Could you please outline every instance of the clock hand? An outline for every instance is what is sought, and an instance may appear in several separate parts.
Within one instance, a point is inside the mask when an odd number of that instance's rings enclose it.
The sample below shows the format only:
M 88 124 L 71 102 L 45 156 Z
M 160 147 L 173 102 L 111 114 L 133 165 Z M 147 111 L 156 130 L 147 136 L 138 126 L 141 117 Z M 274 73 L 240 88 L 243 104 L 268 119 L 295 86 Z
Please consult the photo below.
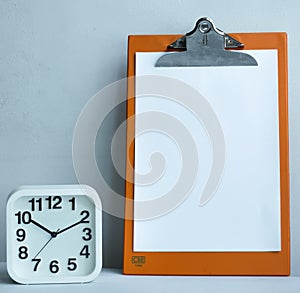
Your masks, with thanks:
M 44 249 L 49 243 L 52 239 L 56 237 L 56 236 L 51 235 L 51 238 L 48 240 L 47 241 L 43 246 L 38 252 L 33 259 L 34 261 L 36 258 Z M 60 230 L 59 229 L 54 233 L 58 234 L 56 233 Z
M 53 231 L 51 231 L 39 223 L 32 219 L 29 221 L 35 225 L 48 233 L 52 236 L 52 238 L 57 236 L 57 232 Z
M 56 233 L 57 235 L 66 231 L 84 222 L 82 221 L 84 220 L 81 220 L 77 222 L 61 230 L 58 230 L 60 231 Z

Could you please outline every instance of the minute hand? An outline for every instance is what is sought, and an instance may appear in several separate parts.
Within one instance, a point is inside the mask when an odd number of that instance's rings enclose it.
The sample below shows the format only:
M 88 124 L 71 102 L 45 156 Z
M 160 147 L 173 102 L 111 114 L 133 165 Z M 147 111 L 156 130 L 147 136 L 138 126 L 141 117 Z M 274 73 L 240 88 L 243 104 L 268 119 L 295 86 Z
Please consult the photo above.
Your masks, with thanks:
M 84 222 L 82 221 L 84 220 L 81 220 L 63 229 L 58 231 L 57 234 L 60 234 L 78 225 Z

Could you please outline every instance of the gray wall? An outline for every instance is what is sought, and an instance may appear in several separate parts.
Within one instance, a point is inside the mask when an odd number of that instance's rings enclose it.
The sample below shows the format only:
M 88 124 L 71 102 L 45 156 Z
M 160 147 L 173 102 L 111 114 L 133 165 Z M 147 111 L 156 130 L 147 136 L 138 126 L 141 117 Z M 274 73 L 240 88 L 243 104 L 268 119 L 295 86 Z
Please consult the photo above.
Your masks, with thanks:
M 291 196 L 291 223 L 292 275 L 300 275 L 300 104 L 298 96 L 300 92 L 300 60 L 299 1 L 261 0 L 244 1 L 236 0 L 219 1 L 175 0 L 144 1 L 140 0 L 51 0 L 45 1 L 35 0 L 0 0 L 0 260 L 5 262 L 5 206 L 7 195 L 12 189 L 22 184 L 46 184 L 77 183 L 73 168 L 71 152 L 72 134 L 76 120 L 81 110 L 90 97 L 106 85 L 126 76 L 126 63 L 127 35 L 132 34 L 162 34 L 185 33 L 193 27 L 195 20 L 202 16 L 210 16 L 221 29 L 227 32 L 287 31 L 289 39 L 289 82 L 290 128 Z M 105 214 L 104 219 L 104 265 L 108 267 L 122 267 L 123 224 L 121 220 Z M 112 170 L 111 164 L 106 158 L 105 145 L 115 128 L 125 117 L 124 106 L 121 106 L 108 117 L 107 125 L 103 127 L 97 155 L 107 173 L 105 177 L 119 191 L 123 191 L 123 183 Z

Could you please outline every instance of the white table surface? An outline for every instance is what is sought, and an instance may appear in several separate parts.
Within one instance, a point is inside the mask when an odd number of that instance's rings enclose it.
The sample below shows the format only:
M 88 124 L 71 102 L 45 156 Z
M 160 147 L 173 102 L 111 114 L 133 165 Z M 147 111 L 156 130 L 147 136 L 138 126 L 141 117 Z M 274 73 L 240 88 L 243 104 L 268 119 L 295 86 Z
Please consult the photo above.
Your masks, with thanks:
M 270 292 L 275 293 L 279 292 L 300 293 L 300 277 L 212 277 L 178 276 L 126 276 L 122 274 L 121 270 L 111 269 L 103 269 L 100 275 L 94 282 L 83 284 L 63 284 L 41 285 L 20 285 L 13 282 L 8 275 L 6 271 L 6 263 L 1 262 L 0 265 L 0 292 L 6 293 L 15 292 L 29 292 L 58 293 L 62 292 L 66 293 L 70 292 L 75 293 L 79 292 L 98 293 L 122 292 L 139 293 L 156 292 L 154 293 L 181 292 L 188 293 L 192 292 L 219 293 L 242 293 L 252 292 L 259 293 L 265 293 Z

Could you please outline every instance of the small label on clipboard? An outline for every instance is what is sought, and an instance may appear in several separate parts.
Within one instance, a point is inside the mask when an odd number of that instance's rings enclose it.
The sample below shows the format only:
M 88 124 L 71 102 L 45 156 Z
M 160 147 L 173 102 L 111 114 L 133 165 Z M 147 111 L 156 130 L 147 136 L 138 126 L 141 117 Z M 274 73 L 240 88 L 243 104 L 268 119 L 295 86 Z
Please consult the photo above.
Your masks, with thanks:
M 131 261 L 132 264 L 138 267 L 139 267 L 143 266 L 146 262 L 146 257 L 144 256 L 132 256 Z

